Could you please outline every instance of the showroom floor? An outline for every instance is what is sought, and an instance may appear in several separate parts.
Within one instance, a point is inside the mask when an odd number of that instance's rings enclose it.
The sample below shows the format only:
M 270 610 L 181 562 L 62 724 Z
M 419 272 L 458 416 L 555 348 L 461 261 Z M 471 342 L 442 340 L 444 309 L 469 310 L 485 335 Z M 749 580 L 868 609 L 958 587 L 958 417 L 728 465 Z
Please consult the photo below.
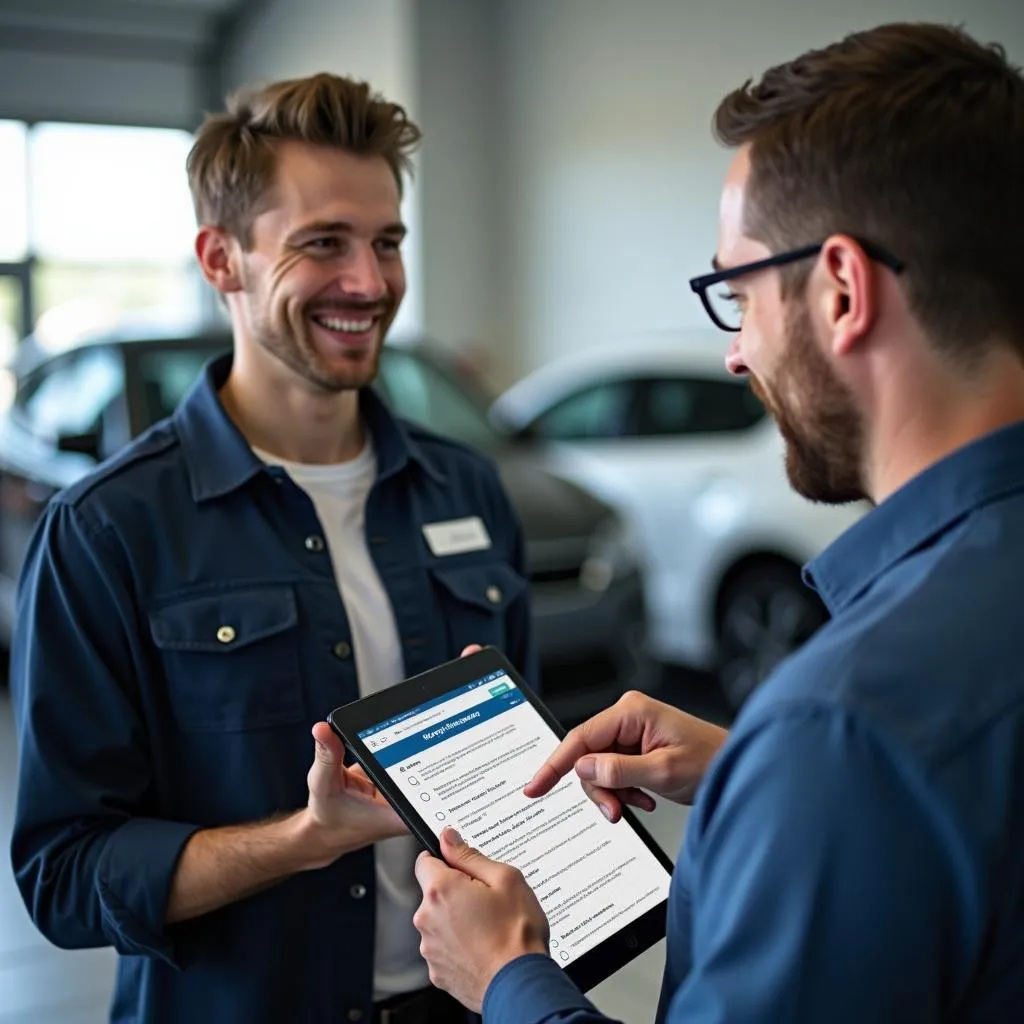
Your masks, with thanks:
M 114 956 L 110 949 L 66 952 L 52 947 L 33 927 L 16 890 L 9 866 L 9 841 L 13 804 L 15 769 L 15 737 L 6 689 L 0 689 L 0 1024 L 103 1024 L 113 975 Z M 663 942 L 593 991 L 590 998 L 605 1012 L 628 1024 L 646 1024 L 653 1020 L 664 957 Z M 645 819 L 653 834 L 674 860 L 688 811 L 674 805 L 663 805 Z

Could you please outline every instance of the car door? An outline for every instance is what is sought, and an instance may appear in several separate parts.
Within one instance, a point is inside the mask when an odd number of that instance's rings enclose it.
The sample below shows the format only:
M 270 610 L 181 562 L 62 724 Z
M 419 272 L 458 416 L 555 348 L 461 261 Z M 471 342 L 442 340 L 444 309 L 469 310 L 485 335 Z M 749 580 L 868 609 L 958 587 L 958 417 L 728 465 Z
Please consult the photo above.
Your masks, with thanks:
M 57 356 L 38 367 L 19 381 L 12 405 L 0 426 L 0 640 L 12 627 L 16 584 L 33 528 L 51 496 L 76 481 L 119 446 L 126 435 L 128 416 L 124 393 L 124 363 L 117 346 L 92 346 Z

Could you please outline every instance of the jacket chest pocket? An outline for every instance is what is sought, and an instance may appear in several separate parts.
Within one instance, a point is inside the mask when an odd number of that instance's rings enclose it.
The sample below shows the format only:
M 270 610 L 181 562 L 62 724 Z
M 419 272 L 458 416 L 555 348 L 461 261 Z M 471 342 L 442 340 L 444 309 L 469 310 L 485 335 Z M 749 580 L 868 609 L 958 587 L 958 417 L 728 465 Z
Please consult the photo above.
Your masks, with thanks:
M 507 612 L 515 602 L 526 599 L 527 581 L 506 563 L 497 562 L 489 564 L 451 568 L 432 567 L 430 571 L 449 641 L 451 656 L 457 656 L 467 644 L 493 645 L 501 650 L 505 649 Z
M 298 611 L 294 593 L 290 587 L 264 587 L 191 597 L 149 612 L 151 636 L 163 659 L 170 705 L 179 727 L 186 732 L 223 732 L 255 729 L 300 722 L 304 714 L 298 645 Z

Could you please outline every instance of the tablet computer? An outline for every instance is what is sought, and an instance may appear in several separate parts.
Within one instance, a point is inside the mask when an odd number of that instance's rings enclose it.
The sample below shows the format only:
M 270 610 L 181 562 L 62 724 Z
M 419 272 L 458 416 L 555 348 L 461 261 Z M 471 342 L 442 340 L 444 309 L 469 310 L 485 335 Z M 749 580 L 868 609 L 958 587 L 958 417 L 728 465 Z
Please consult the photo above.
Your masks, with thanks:
M 521 791 L 564 736 L 564 730 L 498 649 L 485 648 L 332 711 L 327 721 L 427 850 L 440 857 L 439 833 L 453 825 L 467 842 L 491 858 L 518 867 L 535 892 L 550 922 L 550 955 L 582 990 L 594 987 L 664 936 L 672 862 L 628 810 L 616 825 L 607 821 L 572 772 L 543 797 L 529 800 Z

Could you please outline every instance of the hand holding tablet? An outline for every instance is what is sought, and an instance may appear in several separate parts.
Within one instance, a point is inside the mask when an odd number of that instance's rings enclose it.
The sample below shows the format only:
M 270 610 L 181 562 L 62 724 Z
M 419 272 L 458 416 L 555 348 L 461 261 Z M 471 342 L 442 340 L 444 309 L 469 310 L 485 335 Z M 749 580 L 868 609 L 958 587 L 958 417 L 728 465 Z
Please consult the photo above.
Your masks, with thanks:
M 328 719 L 374 782 L 429 851 L 441 856 L 440 834 L 448 824 L 458 829 L 467 844 L 485 855 L 478 861 L 508 887 L 521 871 L 550 926 L 551 956 L 582 989 L 591 988 L 663 937 L 671 862 L 627 810 L 619 823 L 611 824 L 588 798 L 575 774 L 553 783 L 544 795 L 531 800 L 522 790 L 557 749 L 564 731 L 500 653 L 489 647 L 332 712 Z M 520 899 L 511 889 L 505 896 Z

